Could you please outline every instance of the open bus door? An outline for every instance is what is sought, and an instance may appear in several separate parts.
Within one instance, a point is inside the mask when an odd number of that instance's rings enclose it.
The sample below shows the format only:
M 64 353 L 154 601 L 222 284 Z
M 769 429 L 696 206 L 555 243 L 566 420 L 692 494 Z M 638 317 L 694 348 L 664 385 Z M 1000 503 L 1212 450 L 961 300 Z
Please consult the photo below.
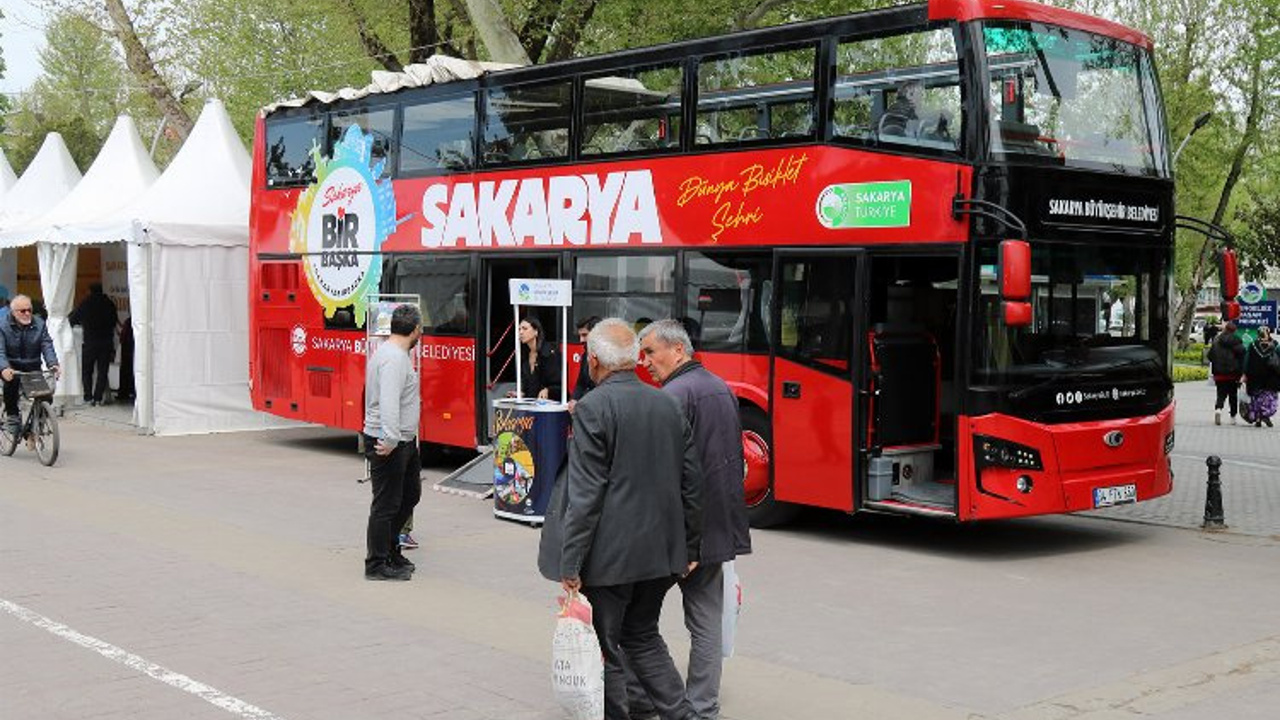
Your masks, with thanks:
M 562 278 L 559 254 L 547 254 L 494 257 L 481 256 L 480 281 L 480 301 L 476 365 L 477 379 L 477 436 L 481 445 L 489 444 L 493 436 L 493 400 L 502 398 L 515 390 L 517 369 L 516 338 L 518 319 L 514 317 L 509 295 L 509 280 L 515 278 L 558 279 Z M 545 340 L 559 344 L 565 335 L 560 320 L 561 312 L 558 307 L 521 307 L 522 314 L 537 316 L 546 334 Z
M 773 452 L 772 464 L 773 481 L 769 496 L 759 498 L 752 509 L 752 522 L 760 527 L 782 521 L 788 513 L 788 502 L 851 511 L 855 508 L 858 447 L 855 407 L 855 382 L 860 379 L 856 321 L 865 302 L 860 273 L 863 261 L 862 252 L 778 251 L 776 265 L 773 362 L 770 408 Z

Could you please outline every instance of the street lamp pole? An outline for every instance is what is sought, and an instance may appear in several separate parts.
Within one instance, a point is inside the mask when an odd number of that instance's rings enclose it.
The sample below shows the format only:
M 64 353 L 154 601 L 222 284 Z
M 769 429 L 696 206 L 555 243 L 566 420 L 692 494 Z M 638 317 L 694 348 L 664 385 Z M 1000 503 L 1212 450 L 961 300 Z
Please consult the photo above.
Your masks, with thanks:
M 1212 117 L 1212 112 L 1206 111 L 1197 117 L 1194 122 L 1193 127 L 1184 138 L 1177 149 L 1173 157 L 1172 164 L 1176 167 L 1177 160 L 1190 139 L 1198 131 L 1208 124 Z

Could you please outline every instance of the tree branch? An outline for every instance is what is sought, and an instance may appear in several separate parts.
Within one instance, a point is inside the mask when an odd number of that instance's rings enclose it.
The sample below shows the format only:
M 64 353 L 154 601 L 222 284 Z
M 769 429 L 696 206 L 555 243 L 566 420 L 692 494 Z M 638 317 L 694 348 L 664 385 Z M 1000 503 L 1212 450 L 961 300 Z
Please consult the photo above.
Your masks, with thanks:
M 385 69 L 392 72 L 402 72 L 404 67 L 400 60 L 368 25 L 367 20 L 355 5 L 354 0 L 343 0 L 343 4 L 356 26 L 357 33 L 362 47 L 368 57 L 379 63 Z
M 112 26 L 111 35 L 119 41 L 123 49 L 127 66 L 149 95 L 157 104 L 170 125 L 185 139 L 192 127 L 192 120 L 165 81 L 159 74 L 148 51 L 139 38 L 133 23 L 122 0 L 103 0 Z

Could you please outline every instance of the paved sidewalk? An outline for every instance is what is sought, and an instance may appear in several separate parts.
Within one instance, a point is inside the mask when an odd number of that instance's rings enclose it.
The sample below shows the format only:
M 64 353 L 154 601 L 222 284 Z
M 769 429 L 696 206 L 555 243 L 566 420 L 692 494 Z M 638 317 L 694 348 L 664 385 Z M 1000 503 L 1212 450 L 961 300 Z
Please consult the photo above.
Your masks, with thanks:
M 1232 426 L 1225 410 L 1222 427 L 1213 424 L 1214 388 L 1204 380 L 1176 384 L 1176 444 L 1172 455 L 1175 478 L 1173 491 L 1167 496 L 1135 505 L 1093 512 L 1088 515 L 1145 522 L 1176 527 L 1200 528 L 1204 517 L 1207 471 L 1205 460 L 1211 455 L 1220 456 L 1224 515 L 1229 532 L 1280 539 L 1280 428 L 1258 428 L 1242 423 Z

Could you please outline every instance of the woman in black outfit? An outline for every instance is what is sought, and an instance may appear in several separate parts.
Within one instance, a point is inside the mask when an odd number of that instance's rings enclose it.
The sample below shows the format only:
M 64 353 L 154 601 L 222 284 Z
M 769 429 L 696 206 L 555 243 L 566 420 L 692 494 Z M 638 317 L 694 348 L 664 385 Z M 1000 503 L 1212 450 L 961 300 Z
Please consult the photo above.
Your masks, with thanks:
M 522 349 L 517 370 L 520 374 L 522 397 L 559 400 L 561 391 L 561 363 L 560 354 L 554 343 L 546 341 L 541 323 L 538 319 L 529 315 L 518 325 L 518 336 Z

